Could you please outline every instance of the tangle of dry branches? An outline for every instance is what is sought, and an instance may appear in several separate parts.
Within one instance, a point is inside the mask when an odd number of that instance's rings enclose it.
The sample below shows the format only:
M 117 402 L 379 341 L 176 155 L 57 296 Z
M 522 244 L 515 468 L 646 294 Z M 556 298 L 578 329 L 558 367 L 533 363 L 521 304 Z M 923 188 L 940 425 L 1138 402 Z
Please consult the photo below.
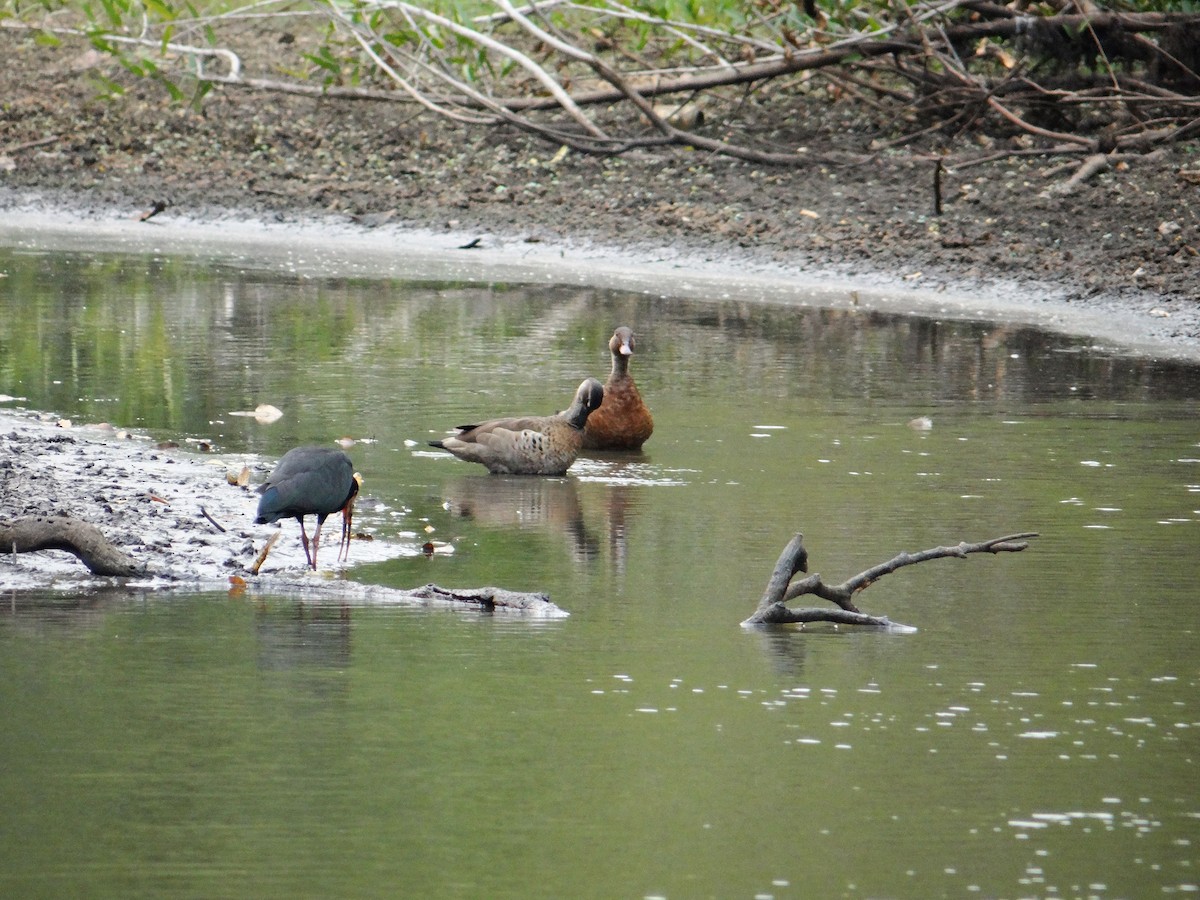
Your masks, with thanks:
M 752 93 L 823 89 L 888 114 L 894 134 L 875 137 L 874 150 L 896 147 L 934 136 L 947 143 L 976 128 L 1019 137 L 1017 151 L 1082 155 L 1140 152 L 1200 134 L 1200 14 L 1112 12 L 1078 0 L 1061 0 L 1037 6 L 976 0 L 859 5 L 833 22 L 815 1 L 752 0 L 739 6 L 743 16 L 714 23 L 665 19 L 617 0 L 484 1 L 475 16 L 461 19 L 425 0 L 264 0 L 214 16 L 176 13 L 157 22 L 144 12 L 116 28 L 112 22 L 64 24 L 61 11 L 35 22 L 9 18 L 2 24 L 56 35 L 79 34 L 138 70 L 171 84 L 185 77 L 209 87 L 405 103 L 476 127 L 507 125 L 581 152 L 615 154 L 637 148 L 683 146 L 767 164 L 800 165 L 813 161 L 795 148 L 734 136 Z M 269 27 L 291 38 L 278 49 L 296 57 L 249 60 L 241 41 Z

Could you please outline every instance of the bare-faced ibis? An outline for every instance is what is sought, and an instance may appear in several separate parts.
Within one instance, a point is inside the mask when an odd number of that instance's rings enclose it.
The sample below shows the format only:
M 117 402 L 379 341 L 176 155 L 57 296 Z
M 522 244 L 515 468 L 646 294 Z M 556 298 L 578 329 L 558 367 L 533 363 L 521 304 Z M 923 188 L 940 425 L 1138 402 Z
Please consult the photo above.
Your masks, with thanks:
M 292 449 L 285 454 L 259 490 L 261 494 L 255 524 L 272 523 L 285 518 L 296 518 L 300 523 L 303 547 L 310 567 L 316 571 L 320 532 L 326 518 L 337 511 L 343 514 L 342 534 L 339 546 L 339 561 L 345 559 L 348 554 L 354 500 L 361 482 L 348 455 L 339 449 L 316 446 L 305 446 Z M 316 531 L 310 542 L 305 529 L 304 517 L 311 514 L 317 517 Z
M 429 443 L 461 459 L 482 464 L 493 474 L 537 475 L 562 476 L 574 461 L 581 447 L 583 430 L 589 415 L 603 403 L 604 391 L 599 381 L 589 377 L 581 383 L 569 408 L 551 416 L 527 416 L 496 419 L 476 424 L 459 426 L 457 435 Z

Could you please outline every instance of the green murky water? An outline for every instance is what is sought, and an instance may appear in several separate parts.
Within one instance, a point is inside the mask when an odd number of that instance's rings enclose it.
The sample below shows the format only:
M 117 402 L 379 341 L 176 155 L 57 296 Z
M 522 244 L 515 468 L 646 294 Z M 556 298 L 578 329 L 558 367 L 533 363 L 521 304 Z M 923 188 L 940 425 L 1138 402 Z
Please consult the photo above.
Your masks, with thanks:
M 352 577 L 398 586 L 494 584 L 549 593 L 572 616 L 550 622 L 440 610 L 353 608 L 349 615 L 282 597 L 260 602 L 215 595 L 4 596 L 0 605 L 0 892 L 7 896 L 872 897 L 1138 897 L 1194 893 L 1200 886 L 1200 694 L 1200 370 L 1111 357 L 1078 341 L 1019 328 L 549 286 L 307 278 L 184 258 L 0 251 L 0 393 L 80 422 L 106 421 L 160 438 L 213 440 L 218 449 L 277 455 L 296 443 L 350 436 L 367 491 L 390 512 L 359 516 L 381 540 L 431 527 L 456 553 L 358 565 Z M 606 337 L 622 322 L 639 334 L 635 373 L 658 423 L 643 457 L 582 460 L 565 480 L 501 480 L 420 447 L 452 425 L 485 415 L 561 409 L 582 376 L 606 372 Z M 796 529 L 805 532 L 812 569 L 836 580 L 905 550 L 1032 529 L 1043 534 L 1028 553 L 927 563 L 886 578 L 862 595 L 861 606 L 918 628 L 917 634 L 742 629 L 779 551 Z M 286 415 L 271 426 L 229 412 L 274 403 Z M 905 423 L 931 415 L 929 432 Z

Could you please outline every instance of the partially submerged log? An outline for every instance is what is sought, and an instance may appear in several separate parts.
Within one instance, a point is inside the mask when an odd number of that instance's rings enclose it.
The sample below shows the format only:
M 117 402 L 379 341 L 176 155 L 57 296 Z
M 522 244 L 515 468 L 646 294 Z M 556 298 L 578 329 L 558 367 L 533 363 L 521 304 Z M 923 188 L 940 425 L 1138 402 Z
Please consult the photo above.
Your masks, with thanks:
M 565 617 L 567 613 L 552 602 L 546 594 L 517 592 L 495 587 L 450 590 L 431 583 L 409 591 L 339 580 L 263 576 L 254 581 L 255 590 L 270 592 L 287 592 L 319 599 L 326 598 L 344 603 L 352 600 L 367 604 L 455 605 L 490 612 L 514 612 L 549 618 Z M 96 526 L 71 516 L 26 516 L 0 523 L 0 551 L 14 553 L 27 553 L 48 550 L 61 550 L 74 554 L 94 575 L 123 577 L 150 576 L 177 590 L 190 582 L 202 587 L 206 583 L 167 571 L 156 571 L 132 558 L 112 544 Z M 233 588 L 241 592 L 250 585 L 237 576 Z M 255 573 L 265 555 L 265 549 L 251 570 Z M 279 537 L 277 532 L 268 543 L 268 547 Z
M 444 588 L 432 583 L 413 589 L 402 589 L 351 581 L 316 578 L 306 575 L 302 577 L 282 576 L 271 574 L 247 581 L 239 576 L 230 577 L 230 589 L 232 594 L 251 593 L 257 595 L 285 595 L 302 600 L 346 606 L 411 606 L 472 608 L 481 612 L 519 614 L 535 618 L 566 618 L 570 613 L 555 605 L 545 593 L 516 592 L 496 587 L 460 589 Z
M 791 584 L 792 578 L 799 572 L 807 573 L 808 552 L 803 544 L 803 534 L 797 533 L 781 553 L 754 614 L 743 622 L 743 626 L 822 622 L 868 626 L 892 630 L 916 630 L 893 622 L 885 616 L 874 616 L 862 612 L 853 602 L 854 595 L 864 590 L 880 578 L 905 566 L 940 558 L 964 558 L 971 553 L 1019 552 L 1029 547 L 1028 540 L 1039 535 L 1033 532 L 1013 534 L 976 543 L 962 542 L 956 545 L 937 547 L 915 553 L 902 552 L 890 560 L 866 570 L 837 585 L 827 585 L 817 572 Z M 819 608 L 789 608 L 786 603 L 806 594 L 813 594 L 837 605 L 839 609 Z
M 487 587 L 475 589 L 446 589 L 431 583 L 405 593 L 415 599 L 458 605 L 473 606 L 485 612 L 503 611 L 530 612 L 545 616 L 558 616 L 567 614 L 552 603 L 546 594 L 517 592 L 495 587 Z
M 9 521 L 0 521 L 0 548 L 3 552 L 22 553 L 46 550 L 62 550 L 73 554 L 94 574 L 102 576 L 130 576 L 144 574 L 145 568 L 110 542 L 96 526 L 71 516 L 25 516 Z

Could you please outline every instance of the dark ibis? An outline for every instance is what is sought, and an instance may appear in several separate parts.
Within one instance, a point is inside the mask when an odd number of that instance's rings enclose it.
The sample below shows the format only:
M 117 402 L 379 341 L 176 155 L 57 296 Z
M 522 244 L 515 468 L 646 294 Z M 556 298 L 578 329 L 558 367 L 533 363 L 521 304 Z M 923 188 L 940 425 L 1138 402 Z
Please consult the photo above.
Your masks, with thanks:
M 349 456 L 339 449 L 316 446 L 292 448 L 285 454 L 259 490 L 261 494 L 255 524 L 269 524 L 285 518 L 296 518 L 300 523 L 303 545 L 309 566 L 316 571 L 320 532 L 326 517 L 341 511 L 343 517 L 341 541 L 339 545 L 339 561 L 344 560 L 348 555 L 354 501 L 362 480 L 355 471 Z M 303 520 L 307 515 L 317 515 L 317 528 L 310 545 Z

